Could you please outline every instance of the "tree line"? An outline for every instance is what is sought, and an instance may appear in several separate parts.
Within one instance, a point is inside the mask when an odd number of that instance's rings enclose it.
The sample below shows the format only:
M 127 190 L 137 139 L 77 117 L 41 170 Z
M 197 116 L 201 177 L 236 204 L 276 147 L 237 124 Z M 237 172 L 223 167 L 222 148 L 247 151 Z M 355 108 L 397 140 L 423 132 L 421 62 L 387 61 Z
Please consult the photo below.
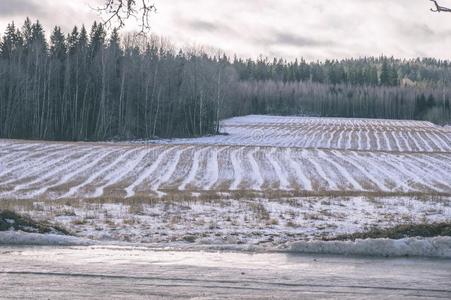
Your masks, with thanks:
M 251 59 L 246 60 L 234 57 L 233 63 L 240 75 L 240 79 L 247 80 L 271 80 L 287 82 L 302 81 L 310 81 L 320 83 L 357 85 L 388 86 L 394 86 L 405 85 L 407 80 L 410 85 L 421 86 L 443 87 L 451 84 L 451 65 L 450 61 L 431 58 L 403 59 L 396 59 L 392 57 L 381 56 L 379 57 L 368 57 L 353 59 L 331 60 L 307 62 L 303 59 L 292 61 L 274 58 L 272 61 L 268 58 L 260 57 L 255 61 Z
M 235 96 L 231 97 L 228 107 L 227 115 L 266 114 L 315 116 L 322 117 L 341 117 L 391 119 L 426 120 L 439 124 L 449 123 L 451 119 L 450 103 L 451 91 L 447 90 L 430 88 L 391 87 L 369 86 L 355 86 L 344 84 L 325 84 L 310 82 L 284 82 L 272 81 L 254 81 L 240 82 L 235 90 Z
M 440 123 L 450 122 L 450 91 L 445 87 L 451 77 L 450 62 L 434 60 L 399 60 L 385 57 L 308 63 L 304 60 L 289 62 L 282 60 L 228 58 L 223 54 L 210 54 L 200 49 L 177 50 L 167 41 L 158 37 L 146 38 L 129 35 L 121 38 L 116 29 L 108 33 L 102 24 L 94 23 L 90 28 L 76 27 L 66 36 L 59 27 L 55 27 L 47 41 L 44 29 L 38 21 L 32 23 L 28 18 L 20 28 L 13 23 L 9 24 L 0 41 L 0 136 L 6 138 L 74 140 L 145 139 L 161 137 L 187 137 L 218 133 L 220 120 L 227 117 L 246 114 L 299 114 L 325 116 L 425 119 Z M 407 78 L 410 86 L 402 86 Z

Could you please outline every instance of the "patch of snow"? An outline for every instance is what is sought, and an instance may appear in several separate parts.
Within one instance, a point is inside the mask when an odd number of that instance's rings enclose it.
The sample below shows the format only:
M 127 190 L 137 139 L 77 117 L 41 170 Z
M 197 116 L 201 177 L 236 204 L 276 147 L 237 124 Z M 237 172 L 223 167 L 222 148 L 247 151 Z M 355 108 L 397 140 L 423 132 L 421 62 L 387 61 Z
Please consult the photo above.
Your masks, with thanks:
M 243 171 L 241 167 L 241 163 L 238 157 L 238 154 L 245 148 L 239 148 L 233 151 L 232 151 L 230 156 L 232 165 L 233 165 L 234 175 L 234 180 L 230 186 L 230 190 L 237 190 L 241 182 L 243 175 Z
M 451 237 L 435 237 L 433 238 L 407 238 L 398 240 L 388 239 L 370 239 L 351 241 L 305 241 L 292 243 L 289 248 L 290 252 L 302 253 L 323 254 L 352 255 L 373 256 L 394 257 L 409 256 L 424 257 L 451 258 Z
M 26 245 L 49 246 L 57 245 L 60 246 L 65 246 L 88 245 L 92 245 L 95 243 L 89 240 L 71 236 L 58 235 L 54 234 L 48 234 L 28 233 L 20 231 L 5 231 L 0 233 L 0 245 Z

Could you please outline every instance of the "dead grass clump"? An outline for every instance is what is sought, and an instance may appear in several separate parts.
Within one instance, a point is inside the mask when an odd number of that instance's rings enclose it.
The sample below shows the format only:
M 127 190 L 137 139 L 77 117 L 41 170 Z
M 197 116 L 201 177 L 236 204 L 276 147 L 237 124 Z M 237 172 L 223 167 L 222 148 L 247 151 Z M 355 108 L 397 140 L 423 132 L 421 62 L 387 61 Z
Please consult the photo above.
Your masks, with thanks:
M 177 214 L 178 215 L 175 215 L 171 216 L 169 223 L 172 225 L 180 224 L 182 220 L 182 216 Z
M 322 221 L 325 219 L 322 216 L 316 213 L 304 213 L 304 219 L 309 220 Z
M 328 206 L 332 205 L 331 204 L 331 201 L 329 200 L 323 200 L 322 202 L 321 200 L 321 205 Z
M 330 217 L 334 217 L 334 215 L 331 211 L 326 209 L 321 209 L 323 210 L 320 210 L 321 215 L 325 217 L 332 218 Z
M 258 198 L 262 196 L 262 194 L 263 193 L 250 190 L 240 190 L 236 191 L 230 191 L 230 199 L 238 199 L 236 200 L 245 199 L 254 199 Z
M 298 208 L 303 207 L 303 206 L 302 202 L 297 199 L 290 198 L 285 201 L 290 205 L 290 206 Z
M 268 220 L 270 219 L 270 215 L 268 211 L 265 207 L 265 206 L 260 203 L 252 202 L 251 201 L 248 205 L 251 210 L 257 219 L 262 220 Z
M 291 220 L 287 222 L 286 225 L 287 227 L 296 228 L 300 227 L 300 225 L 295 222 Z
M 55 214 L 56 218 L 57 217 L 65 216 L 72 217 L 76 216 L 75 210 L 73 209 L 62 209 L 64 210 L 57 211 Z
M 71 222 L 72 224 L 77 226 L 84 225 L 88 224 L 88 221 L 84 218 L 80 218 L 82 219 L 78 219 L 74 220 Z
M 279 225 L 279 221 L 276 219 L 270 219 L 267 224 L 268 225 L 272 225 L 274 226 Z
M 409 224 L 405 224 L 396 226 L 392 228 L 383 229 L 379 228 L 373 228 L 365 232 L 351 234 L 349 235 L 341 235 L 331 239 L 332 240 L 354 240 L 359 239 L 378 238 L 382 238 L 399 239 L 411 237 L 426 237 L 447 236 L 451 236 L 451 222 L 445 222 L 443 223 L 437 223 Z
M 145 211 L 144 207 L 142 203 L 132 202 L 129 207 L 128 211 L 130 214 L 137 215 L 143 215 Z
M 105 219 L 104 222 L 105 224 L 112 228 L 116 227 L 116 223 L 114 221 L 110 219 Z
M 26 232 L 45 233 L 49 233 L 69 235 L 70 233 L 65 229 L 58 225 L 51 224 L 45 221 L 37 221 L 32 219 L 28 216 L 19 214 L 13 211 L 3 210 L 5 211 L 0 211 L 0 231 L 15 230 L 20 230 Z
M 187 235 L 183 237 L 183 240 L 190 243 L 194 243 L 196 240 L 196 236 L 192 235 Z

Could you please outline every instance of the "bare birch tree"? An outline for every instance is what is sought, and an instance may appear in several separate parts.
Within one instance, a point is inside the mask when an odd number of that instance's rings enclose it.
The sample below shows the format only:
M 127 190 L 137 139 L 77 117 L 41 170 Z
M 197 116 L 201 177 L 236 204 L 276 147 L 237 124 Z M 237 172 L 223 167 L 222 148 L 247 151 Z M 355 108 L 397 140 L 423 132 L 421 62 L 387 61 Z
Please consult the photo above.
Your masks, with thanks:
M 102 13 L 106 14 L 106 19 L 105 24 L 112 25 L 121 28 L 125 26 L 126 21 L 132 18 L 138 20 L 141 32 L 142 34 L 150 29 L 150 22 L 151 14 L 156 11 L 155 5 L 149 0 L 104 0 L 105 2 L 104 6 L 97 9 Z

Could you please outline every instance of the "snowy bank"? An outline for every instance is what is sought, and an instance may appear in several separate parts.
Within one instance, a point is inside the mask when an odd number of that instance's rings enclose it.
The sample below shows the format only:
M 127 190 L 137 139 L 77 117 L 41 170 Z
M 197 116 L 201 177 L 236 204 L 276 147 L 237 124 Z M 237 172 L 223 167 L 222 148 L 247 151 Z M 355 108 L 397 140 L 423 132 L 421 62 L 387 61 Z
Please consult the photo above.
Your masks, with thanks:
M 26 245 L 49 246 L 64 246 L 87 245 L 91 245 L 95 243 L 89 240 L 71 236 L 60 235 L 52 234 L 48 234 L 28 233 L 20 231 L 6 231 L 4 232 L 0 232 L 0 245 Z
M 397 240 L 389 239 L 370 239 L 351 241 L 320 241 L 300 242 L 292 243 L 289 248 L 289 252 L 303 253 L 326 254 L 351 255 L 380 256 L 390 257 L 411 256 L 426 257 L 451 258 L 451 237 L 436 237 L 432 238 L 409 238 Z

